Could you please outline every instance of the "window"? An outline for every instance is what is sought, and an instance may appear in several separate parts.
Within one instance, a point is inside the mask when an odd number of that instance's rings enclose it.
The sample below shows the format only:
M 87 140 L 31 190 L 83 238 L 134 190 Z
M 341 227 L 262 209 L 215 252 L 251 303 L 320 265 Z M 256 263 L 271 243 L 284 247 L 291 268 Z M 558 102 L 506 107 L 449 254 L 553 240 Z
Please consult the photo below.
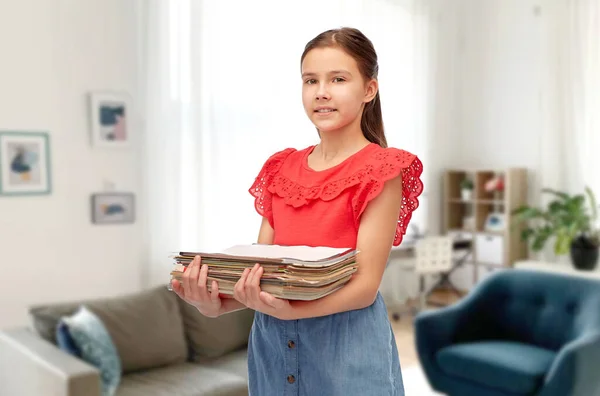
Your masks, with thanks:
M 380 69 L 379 77 L 383 116 L 389 145 L 415 152 L 425 161 L 427 138 L 423 126 L 421 60 L 417 58 L 417 17 L 407 2 L 378 0 L 330 1 L 309 0 L 298 2 L 267 0 L 249 2 L 228 0 L 198 1 L 170 1 L 169 16 L 169 93 L 179 112 L 173 129 L 163 132 L 180 140 L 181 155 L 172 161 L 178 161 L 181 168 L 180 232 L 183 246 L 207 246 L 219 248 L 238 243 L 248 243 L 256 240 L 260 221 L 253 207 L 253 202 L 248 190 L 264 161 L 273 153 L 286 147 L 302 148 L 318 142 L 316 130 L 304 114 L 301 99 L 300 57 L 306 43 L 321 31 L 340 26 L 352 26 L 360 29 L 372 40 L 379 57 Z M 413 218 L 415 223 L 425 223 L 425 206 L 424 202 Z

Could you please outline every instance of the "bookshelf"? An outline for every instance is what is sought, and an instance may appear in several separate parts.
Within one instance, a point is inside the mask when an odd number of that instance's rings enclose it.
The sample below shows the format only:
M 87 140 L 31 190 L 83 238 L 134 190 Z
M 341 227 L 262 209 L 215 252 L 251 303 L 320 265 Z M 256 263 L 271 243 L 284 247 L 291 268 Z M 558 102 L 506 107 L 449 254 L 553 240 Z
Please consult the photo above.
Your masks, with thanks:
M 515 227 L 510 214 L 514 208 L 527 203 L 527 170 L 523 168 L 508 168 L 504 169 L 449 169 L 445 171 L 443 194 L 443 228 L 445 233 L 455 235 L 472 241 L 472 256 L 469 261 L 473 268 L 473 280 L 476 284 L 483 274 L 498 268 L 511 267 L 517 261 L 527 258 L 527 244 L 520 240 L 520 229 Z M 466 180 L 472 187 L 471 193 L 465 196 L 462 190 Z M 502 181 L 491 191 L 487 188 L 492 181 Z

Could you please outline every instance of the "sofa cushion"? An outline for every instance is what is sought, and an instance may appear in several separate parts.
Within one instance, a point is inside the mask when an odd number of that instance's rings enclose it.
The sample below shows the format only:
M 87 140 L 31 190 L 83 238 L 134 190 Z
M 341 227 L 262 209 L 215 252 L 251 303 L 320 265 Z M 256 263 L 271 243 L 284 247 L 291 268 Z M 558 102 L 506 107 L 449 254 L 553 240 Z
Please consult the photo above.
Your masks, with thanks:
M 181 315 L 176 295 L 165 287 L 161 286 L 147 290 L 115 297 L 94 299 L 65 303 L 35 306 L 30 309 L 34 327 L 41 336 L 56 344 L 55 331 L 60 317 L 70 315 L 77 310 L 80 305 L 84 305 L 101 319 L 111 336 L 121 358 L 123 372 L 129 372 L 171 364 L 185 362 L 187 358 L 187 351 Z
M 237 375 L 195 363 L 184 363 L 142 372 L 129 374 L 123 377 L 121 385 L 118 390 L 117 396 L 172 396 L 176 395 L 183 396 L 248 396 L 247 380 Z
M 441 369 L 448 374 L 465 379 L 489 387 L 493 387 L 499 390 L 519 394 L 531 394 L 539 387 L 555 356 L 555 352 L 531 345 L 507 341 L 482 341 L 480 342 L 466 343 L 453 345 L 443 348 L 437 353 L 436 360 Z
M 247 346 L 250 330 L 252 326 L 254 315 L 254 311 L 249 309 L 245 309 L 225 314 L 215 318 L 210 318 L 203 315 L 194 307 L 180 299 L 180 304 L 185 328 L 185 332 L 189 347 L 192 360 L 200 362 L 205 358 L 213 358 L 222 356 L 230 352 L 243 348 Z
M 218 358 L 211 359 L 204 364 L 214 369 L 235 374 L 241 377 L 248 378 L 248 350 L 245 348 L 240 350 L 232 352 Z
M 56 337 L 57 343 L 60 349 L 74 356 L 81 358 L 82 354 L 80 349 L 70 333 L 69 327 L 65 321 L 61 320 L 57 326 L 56 333 Z
M 63 324 L 68 331 L 63 333 L 65 339 L 69 339 L 68 344 L 75 344 L 82 360 L 86 361 L 100 371 L 101 387 L 103 396 L 114 396 L 121 379 L 121 365 L 119 356 L 112 340 L 101 320 L 84 306 L 81 306 L 78 311 L 71 316 L 64 316 L 59 323 Z M 66 351 L 70 353 L 70 348 Z

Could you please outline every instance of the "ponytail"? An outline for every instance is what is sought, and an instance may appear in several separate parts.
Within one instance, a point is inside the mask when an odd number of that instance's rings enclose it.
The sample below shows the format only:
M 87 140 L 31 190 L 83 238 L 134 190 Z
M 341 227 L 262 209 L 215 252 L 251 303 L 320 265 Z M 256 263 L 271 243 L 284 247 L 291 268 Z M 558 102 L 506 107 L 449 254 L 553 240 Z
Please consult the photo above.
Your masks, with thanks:
M 384 148 L 387 148 L 387 141 L 385 136 L 384 129 L 381 107 L 380 95 L 378 91 L 375 98 L 365 105 L 361 120 L 361 129 L 366 139 L 373 143 L 375 143 Z

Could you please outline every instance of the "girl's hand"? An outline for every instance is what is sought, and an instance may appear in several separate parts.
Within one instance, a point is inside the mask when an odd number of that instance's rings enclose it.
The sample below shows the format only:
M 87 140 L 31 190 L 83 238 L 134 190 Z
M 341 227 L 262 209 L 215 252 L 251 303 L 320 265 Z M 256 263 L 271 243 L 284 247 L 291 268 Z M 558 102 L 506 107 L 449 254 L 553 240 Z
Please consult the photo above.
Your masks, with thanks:
M 290 316 L 292 308 L 288 300 L 276 298 L 270 294 L 260 289 L 260 280 L 264 271 L 262 267 L 257 264 L 251 269 L 245 269 L 239 280 L 234 287 L 234 298 L 249 308 L 275 317 L 281 319 L 285 319 Z
M 201 265 L 201 260 L 200 256 L 196 256 L 193 261 L 189 264 L 182 277 L 183 283 L 173 279 L 172 284 L 173 289 L 177 295 L 189 304 L 195 307 L 204 315 L 208 317 L 218 317 L 221 313 L 222 302 L 219 296 L 218 284 L 215 280 L 212 283 L 211 293 L 206 286 L 207 281 L 208 265 Z

